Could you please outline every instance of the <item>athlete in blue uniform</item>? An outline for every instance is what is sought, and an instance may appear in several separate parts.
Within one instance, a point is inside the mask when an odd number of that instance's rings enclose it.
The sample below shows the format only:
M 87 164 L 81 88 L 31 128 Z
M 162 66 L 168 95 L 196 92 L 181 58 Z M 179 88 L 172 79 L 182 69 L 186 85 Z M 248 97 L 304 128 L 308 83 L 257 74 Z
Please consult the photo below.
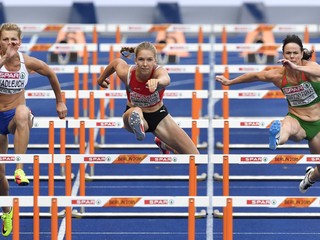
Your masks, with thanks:
M 0 26 L 0 106 L 0 154 L 6 154 L 8 150 L 8 134 L 14 134 L 14 150 L 15 154 L 25 154 L 29 140 L 29 136 L 33 117 L 29 108 L 26 106 L 25 93 L 24 89 L 28 82 L 28 76 L 31 71 L 35 72 L 48 78 L 56 97 L 56 107 L 59 118 L 65 118 L 67 113 L 67 108 L 63 101 L 59 82 L 57 76 L 49 67 L 46 63 L 33 57 L 28 56 L 19 52 L 18 49 L 21 44 L 21 29 L 15 24 L 9 23 L 5 23 Z M 12 210 L 8 207 L 2 207 L 3 212 L 2 217 L 3 222 L 2 231 L 2 236 L 9 236 L 12 230 Z M 5 175 L 5 165 L 0 163 L 0 196 L 9 196 L 9 185 Z M 14 179 L 17 184 L 22 185 L 28 185 L 29 181 L 22 170 L 23 164 L 17 164 Z

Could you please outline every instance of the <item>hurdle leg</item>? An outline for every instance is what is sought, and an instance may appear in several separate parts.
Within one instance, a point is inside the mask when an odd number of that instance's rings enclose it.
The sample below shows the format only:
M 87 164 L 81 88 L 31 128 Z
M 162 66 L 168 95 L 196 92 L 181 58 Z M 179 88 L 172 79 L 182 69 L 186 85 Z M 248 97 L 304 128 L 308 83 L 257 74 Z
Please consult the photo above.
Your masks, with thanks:
M 80 188 L 79 190 L 80 196 L 85 196 L 85 165 L 84 163 L 80 163 L 79 169 L 80 175 Z M 86 122 L 82 121 L 80 123 L 80 154 L 84 154 L 85 152 L 85 123 Z M 83 213 L 85 212 L 85 208 L 83 207 L 81 207 L 80 212 Z
M 94 111 L 95 107 L 95 105 L 94 92 L 90 92 L 89 107 L 90 105 L 89 112 L 89 119 L 94 119 L 95 117 Z M 89 150 L 90 154 L 94 154 L 95 150 L 95 145 L 94 147 L 95 142 L 94 133 L 94 128 L 90 128 L 89 131 Z M 93 176 L 94 174 L 94 164 L 90 163 L 89 165 L 90 169 L 90 176 Z
M 34 161 L 33 165 L 34 171 L 34 182 L 33 180 L 34 187 L 33 194 L 34 202 L 33 213 L 34 211 L 33 220 L 33 224 L 34 238 L 32 239 L 36 240 L 40 239 L 40 234 L 39 236 L 40 228 L 40 224 L 39 217 L 40 213 L 38 203 L 38 197 L 40 193 L 39 178 L 40 173 L 39 162 L 39 158 L 38 156 L 34 156 Z
M 188 215 L 188 240 L 195 240 L 195 205 L 194 198 L 190 198 L 189 200 Z
M 52 213 L 51 218 L 51 239 L 54 240 L 58 239 L 58 213 L 57 200 L 56 198 L 52 198 L 51 203 L 51 209 Z
M 233 238 L 233 217 L 232 202 L 232 198 L 227 198 L 226 217 L 225 215 L 226 221 L 226 240 L 232 240 Z
M 14 224 L 13 231 L 13 240 L 19 240 L 20 229 L 19 210 L 19 198 L 14 198 L 13 201 L 13 226 Z
M 66 175 L 65 184 L 66 188 L 65 192 L 66 196 L 71 196 L 72 192 L 71 175 L 71 168 L 72 170 L 71 163 L 71 158 L 70 156 L 66 156 Z M 66 222 L 66 240 L 71 240 L 72 238 L 72 208 L 70 207 L 66 207 L 66 216 L 65 214 Z

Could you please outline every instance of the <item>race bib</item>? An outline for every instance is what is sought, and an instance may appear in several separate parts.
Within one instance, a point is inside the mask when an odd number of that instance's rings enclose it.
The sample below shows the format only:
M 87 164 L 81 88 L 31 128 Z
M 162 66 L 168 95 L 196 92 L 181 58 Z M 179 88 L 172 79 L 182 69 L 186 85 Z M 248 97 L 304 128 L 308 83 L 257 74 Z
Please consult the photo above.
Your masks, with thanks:
M 313 101 L 318 97 L 313 87 L 310 82 L 304 82 L 297 86 L 291 86 L 282 88 L 282 90 L 291 106 L 302 106 L 307 105 Z
M 130 92 L 130 96 L 131 104 L 137 107 L 148 107 L 153 106 L 160 102 L 160 99 L 159 92 L 157 91 L 150 95 L 143 95 L 136 92 Z

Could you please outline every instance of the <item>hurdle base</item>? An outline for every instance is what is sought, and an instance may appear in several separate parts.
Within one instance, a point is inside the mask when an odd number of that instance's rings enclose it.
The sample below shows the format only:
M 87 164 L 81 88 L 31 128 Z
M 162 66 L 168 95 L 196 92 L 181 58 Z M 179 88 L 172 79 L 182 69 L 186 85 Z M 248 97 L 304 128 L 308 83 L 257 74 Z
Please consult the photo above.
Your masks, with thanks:
M 95 149 L 157 149 L 157 146 L 154 144 L 105 144 L 95 143 Z M 49 144 L 28 144 L 28 148 L 33 149 L 47 149 L 49 148 Z M 80 145 L 78 144 L 66 144 L 65 147 L 67 149 L 79 149 Z M 203 142 L 205 143 L 197 144 L 197 148 L 200 149 L 206 149 L 207 147 L 207 143 Z M 60 149 L 62 145 L 58 144 L 54 144 L 54 149 Z M 9 144 L 8 148 L 10 149 L 14 149 L 14 145 L 13 144 Z
M 49 148 L 49 144 L 28 144 L 28 148 L 33 149 L 47 149 Z M 66 144 L 65 147 L 67 149 L 79 149 L 80 144 Z M 59 144 L 54 144 L 54 148 L 56 149 L 60 149 L 61 147 L 61 145 Z M 8 147 L 10 149 L 14 149 L 14 145 L 13 144 L 9 144 Z
M 262 175 L 256 176 L 258 175 L 234 175 L 230 175 L 229 178 L 230 181 L 300 181 L 302 180 L 302 176 L 288 176 L 278 175 L 280 176 L 274 175 L 266 176 Z M 213 176 L 214 180 L 219 181 L 223 181 L 223 176 L 218 173 L 215 173 Z
M 54 180 L 61 181 L 65 181 L 66 179 L 66 177 L 64 176 L 54 176 Z M 47 181 L 49 180 L 49 176 L 39 176 L 39 180 L 42 181 Z M 14 181 L 14 176 L 7 176 L 6 179 L 12 181 L 10 180 Z M 27 176 L 29 181 L 33 181 L 34 177 L 33 176 L 29 176 L 29 175 Z M 72 172 L 71 176 L 71 180 L 73 180 L 75 176 Z
M 189 213 L 185 212 L 173 212 L 171 213 L 165 212 L 118 212 L 114 213 L 110 212 L 93 212 L 89 213 L 87 212 L 81 213 L 74 209 L 72 212 L 72 216 L 76 218 L 128 218 L 187 218 Z M 195 218 L 204 218 L 208 215 L 207 214 L 206 210 L 202 209 L 200 212 L 196 212 L 195 214 Z
M 34 218 L 34 212 L 20 212 L 19 214 L 20 218 Z M 50 218 L 52 217 L 52 213 L 48 212 L 40 212 L 39 215 L 40 218 Z M 58 213 L 58 217 L 61 218 L 63 218 L 65 216 L 64 211 L 62 211 Z M 2 213 L 0 213 L 0 218 L 2 215 Z
M 95 143 L 95 148 L 98 149 L 115 149 L 113 148 L 120 149 L 140 149 L 138 148 L 147 149 L 157 149 L 158 147 L 154 144 L 103 144 Z M 205 142 L 197 144 L 197 148 L 200 149 L 206 149 L 208 146 L 209 145 Z
M 233 218 L 296 218 L 318 218 L 320 217 L 320 213 L 309 212 L 303 213 L 291 213 L 293 212 L 287 213 L 282 213 L 259 212 L 233 212 Z M 215 209 L 213 212 L 213 216 L 216 218 L 223 218 L 223 212 L 218 211 L 220 210 Z
M 255 149 L 269 149 L 269 145 L 267 144 L 229 144 L 229 148 L 232 149 L 244 149 L 248 148 Z M 283 144 L 285 145 L 281 145 L 277 146 L 277 148 L 282 149 L 307 149 L 309 148 L 307 144 Z M 215 146 L 216 146 L 217 149 L 223 149 L 224 145 L 223 143 L 219 142 L 217 142 Z
M 172 176 L 150 175 L 140 175 L 130 176 L 126 175 L 122 176 L 123 175 L 118 176 L 114 175 L 105 175 L 95 176 L 91 176 L 87 173 L 85 176 L 86 181 L 115 181 L 134 180 L 140 181 L 147 180 L 180 180 L 182 181 L 189 180 L 190 177 L 187 175 L 176 175 Z M 202 174 L 197 176 L 197 180 L 199 181 L 203 181 L 207 179 L 207 175 L 206 173 L 202 173 Z

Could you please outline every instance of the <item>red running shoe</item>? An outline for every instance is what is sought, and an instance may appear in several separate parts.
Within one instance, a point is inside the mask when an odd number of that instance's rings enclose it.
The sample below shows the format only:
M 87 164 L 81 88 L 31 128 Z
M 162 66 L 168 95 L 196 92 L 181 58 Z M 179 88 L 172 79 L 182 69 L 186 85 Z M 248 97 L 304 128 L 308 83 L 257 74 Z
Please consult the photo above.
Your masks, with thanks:
M 165 148 L 165 145 L 159 138 L 155 137 L 154 140 L 155 144 L 158 146 L 161 154 L 170 154 L 170 151 Z

